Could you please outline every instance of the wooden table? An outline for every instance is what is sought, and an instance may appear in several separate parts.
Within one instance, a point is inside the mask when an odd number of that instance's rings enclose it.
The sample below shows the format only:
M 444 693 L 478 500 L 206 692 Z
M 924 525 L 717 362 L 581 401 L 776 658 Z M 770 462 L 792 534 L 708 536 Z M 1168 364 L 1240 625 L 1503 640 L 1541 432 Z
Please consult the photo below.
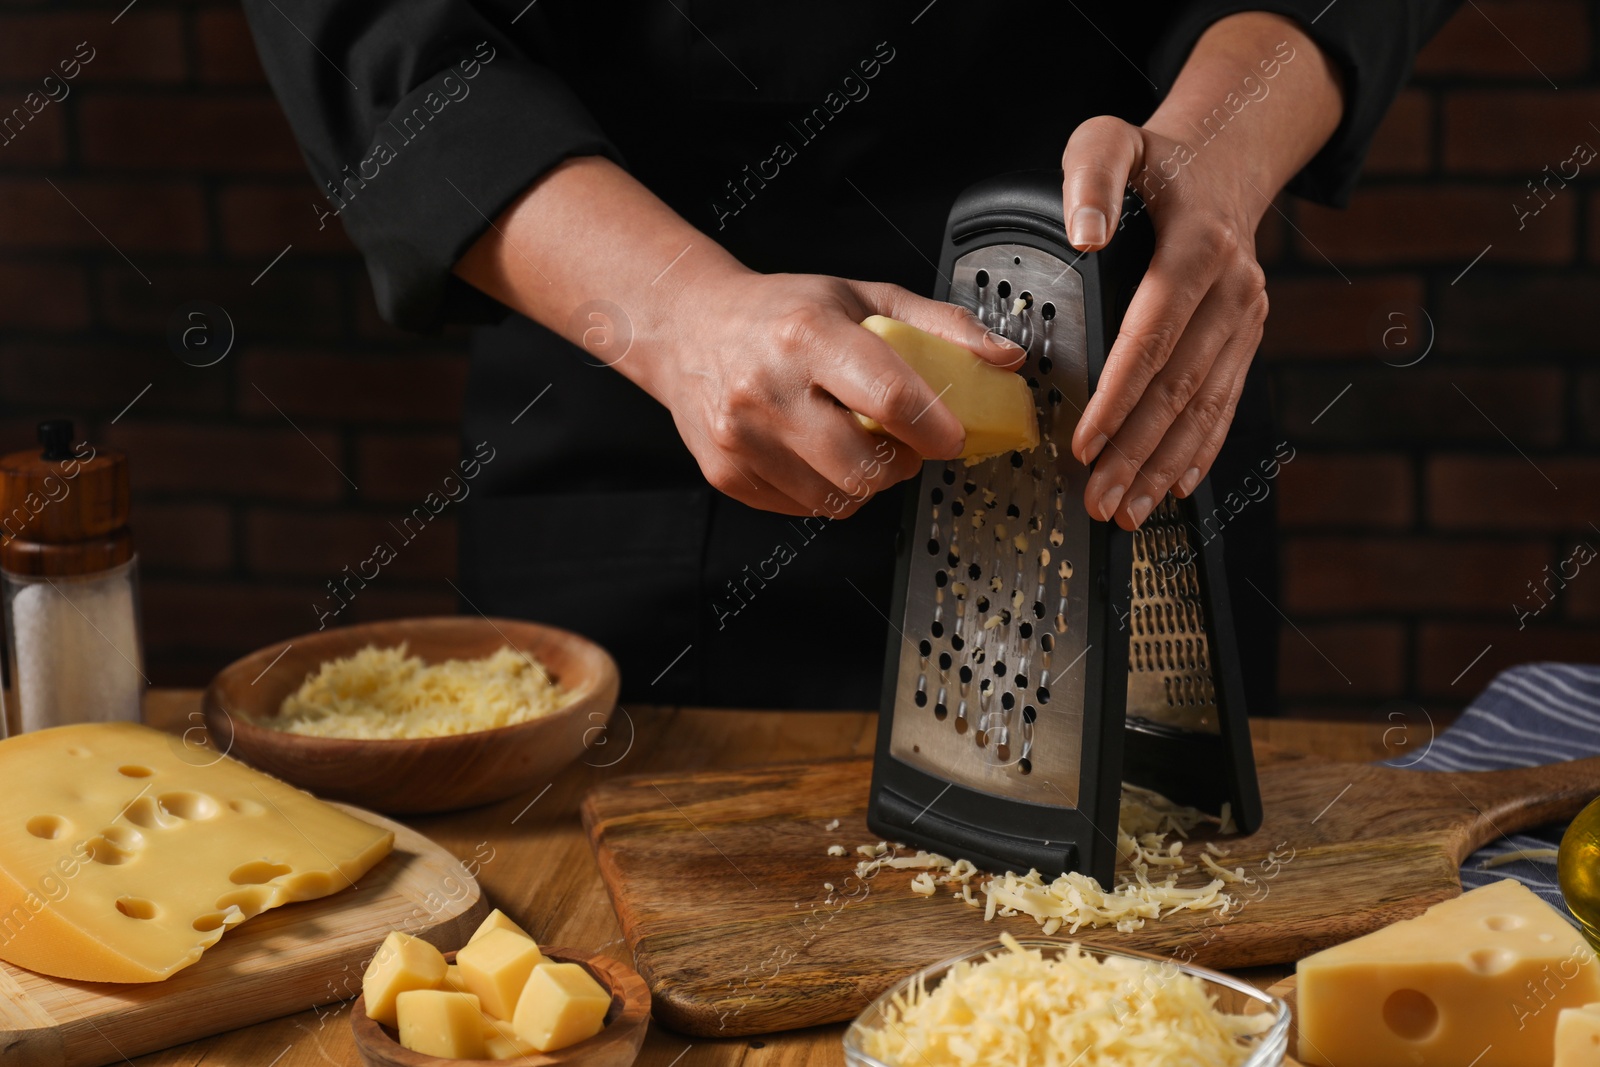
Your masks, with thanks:
M 601 950 L 623 959 L 630 958 L 578 818 L 578 804 L 587 790 L 610 776 L 871 754 L 877 717 L 870 713 L 762 712 L 634 707 L 616 714 L 605 744 L 595 746 L 586 759 L 601 766 L 575 765 L 549 784 L 500 804 L 455 814 L 404 820 L 466 862 L 478 864 L 478 879 L 492 901 L 526 926 L 541 943 Z M 344 1067 L 361 1063 L 352 1042 L 347 1005 L 304 1012 L 138 1058 L 137 1067 Z M 841 1025 L 783 1033 L 755 1039 L 690 1040 L 653 1024 L 638 1062 L 641 1067 L 792 1067 L 842 1064 Z M 1365 760 L 1384 756 L 1384 724 L 1257 720 L 1253 724 L 1256 742 L 1337 759 Z M 147 698 L 146 717 L 150 724 L 177 731 L 200 723 L 198 690 L 156 691 Z M 1264 988 L 1287 972 L 1281 969 L 1259 969 L 1242 975 Z

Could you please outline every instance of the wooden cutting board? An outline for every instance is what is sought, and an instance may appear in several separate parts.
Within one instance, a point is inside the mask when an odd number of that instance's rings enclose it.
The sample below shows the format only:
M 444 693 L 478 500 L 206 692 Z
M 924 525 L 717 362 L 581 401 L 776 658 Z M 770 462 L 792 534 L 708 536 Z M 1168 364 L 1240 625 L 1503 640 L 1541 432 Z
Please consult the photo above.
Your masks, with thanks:
M 592 791 L 583 804 L 584 823 L 637 966 L 653 993 L 656 1018 L 676 1030 L 698 1036 L 731 1036 L 776 1031 L 850 1019 L 884 988 L 920 967 L 995 940 L 1002 931 L 1038 936 L 1038 924 L 1022 915 L 984 923 L 981 912 L 942 892 L 927 899 L 906 888 L 913 872 L 884 871 L 868 882 L 854 879 L 855 845 L 877 842 L 864 823 L 871 763 L 859 758 L 825 763 L 617 779 Z M 1368 932 L 1460 893 L 1459 864 L 1474 849 L 1504 833 L 1573 816 L 1600 791 L 1600 758 L 1510 772 L 1432 773 L 1279 754 L 1259 771 L 1267 818 L 1258 834 L 1226 841 L 1228 868 L 1243 867 L 1257 884 L 1235 888 L 1242 905 L 1227 919 L 1188 913 L 1150 921 L 1140 931 L 1082 930 L 1079 940 L 1161 953 L 1206 966 L 1227 968 L 1292 962 L 1313 951 Z M 847 847 L 843 859 L 825 855 L 834 843 Z
M 351 888 L 323 898 L 268 910 L 227 933 L 194 964 L 162 982 L 142 984 L 87 983 L 51 978 L 0 962 L 0 1062 L 7 1067 L 94 1067 L 358 995 L 364 966 L 391 929 L 402 929 L 444 948 L 459 948 L 490 909 L 488 901 L 461 862 L 422 835 L 378 815 L 339 803 L 351 815 L 396 832 L 394 850 Z

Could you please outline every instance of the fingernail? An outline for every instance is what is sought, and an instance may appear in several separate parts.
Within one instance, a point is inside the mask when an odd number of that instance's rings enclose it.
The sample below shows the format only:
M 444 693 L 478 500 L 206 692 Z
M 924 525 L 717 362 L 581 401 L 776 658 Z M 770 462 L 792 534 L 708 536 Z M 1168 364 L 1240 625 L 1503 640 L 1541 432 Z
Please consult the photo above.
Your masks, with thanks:
M 1125 492 L 1125 486 L 1117 485 L 1105 493 L 1100 499 L 1100 510 L 1103 517 L 1108 521 L 1113 515 Z
M 1151 496 L 1144 495 L 1134 499 L 1129 506 L 1129 512 L 1131 520 L 1136 527 L 1142 523 L 1154 506 Z
M 1105 214 L 1097 208 L 1085 206 L 1077 209 L 1072 217 L 1069 237 L 1070 243 L 1081 250 L 1091 246 L 1098 246 L 1106 242 L 1108 221 Z
M 1193 492 L 1201 476 L 1198 467 L 1191 467 L 1182 477 L 1178 483 L 1181 495 L 1186 497 Z
M 1088 465 L 1092 463 L 1103 449 L 1107 442 L 1106 436 L 1102 434 L 1095 437 L 1085 449 L 1083 460 L 1084 464 Z
M 991 330 L 985 334 L 985 344 L 998 351 L 1011 353 L 1024 350 L 1021 345 Z

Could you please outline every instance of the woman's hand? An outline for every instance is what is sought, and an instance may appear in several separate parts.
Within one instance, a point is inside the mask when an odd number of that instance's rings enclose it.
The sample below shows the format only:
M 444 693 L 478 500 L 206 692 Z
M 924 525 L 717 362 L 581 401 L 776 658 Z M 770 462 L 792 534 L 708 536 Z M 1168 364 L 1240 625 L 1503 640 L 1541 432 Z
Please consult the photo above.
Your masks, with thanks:
M 1094 393 L 1073 436 L 1071 451 L 1082 462 L 1096 464 L 1083 497 L 1089 514 L 1131 530 L 1141 524 L 1169 490 L 1186 497 L 1208 472 L 1225 439 L 1268 313 L 1264 276 L 1255 256 L 1254 233 L 1272 198 L 1333 134 L 1342 114 L 1341 74 L 1295 21 L 1271 13 L 1245 12 L 1218 20 L 1201 36 L 1168 96 L 1142 128 L 1108 116 L 1090 119 L 1073 132 L 1063 156 L 1065 216 L 1069 241 L 1082 251 L 1097 250 L 1114 239 L 1125 187 L 1131 183 L 1144 199 L 1158 238 L 1151 265 L 1133 297 Z
M 670 410 L 683 438 L 712 486 L 752 507 L 798 515 L 847 516 L 884 488 L 916 475 L 924 458 L 951 458 L 962 450 L 965 431 L 936 394 L 885 342 L 858 324 L 868 315 L 883 314 L 942 336 L 1001 366 L 1019 366 L 1021 348 L 989 332 L 968 310 L 917 296 L 897 286 L 810 275 L 767 275 L 721 267 L 687 282 L 680 306 L 694 309 L 673 317 L 658 339 L 619 365 Z M 865 431 L 852 412 L 875 418 L 893 437 L 886 439 Z
M 1084 497 L 1090 515 L 1136 529 L 1170 489 L 1185 497 L 1208 471 L 1225 438 L 1269 309 L 1264 276 L 1255 256 L 1254 235 L 1262 200 L 1222 164 L 1200 152 L 1147 205 L 1158 238 L 1152 261 L 1131 302 L 1093 395 L 1072 438 L 1071 450 L 1082 462 L 1096 464 Z M 1184 144 L 1112 117 L 1102 117 L 1086 121 L 1072 134 L 1063 157 L 1065 209 L 1070 243 L 1084 252 L 1103 248 L 1117 221 L 1127 183 L 1146 168 L 1184 156 Z

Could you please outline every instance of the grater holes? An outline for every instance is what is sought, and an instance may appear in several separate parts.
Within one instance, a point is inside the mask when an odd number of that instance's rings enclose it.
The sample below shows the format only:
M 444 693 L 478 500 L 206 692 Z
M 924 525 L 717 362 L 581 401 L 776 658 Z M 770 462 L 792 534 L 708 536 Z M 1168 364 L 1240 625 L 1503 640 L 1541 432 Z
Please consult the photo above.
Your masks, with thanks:
M 965 642 L 960 634 L 953 634 L 950 639 L 951 647 L 956 651 L 961 651 L 964 647 Z
M 1064 398 L 1064 394 L 1056 386 L 1052 385 L 1046 397 L 1048 403 L 1053 407 L 1059 406 L 1061 402 Z
M 1024 290 L 1019 294 L 1019 298 L 1023 301 L 1024 310 L 1028 309 L 1033 307 L 1034 301 L 1033 295 L 1030 291 Z M 1015 264 L 1020 265 L 1020 256 L 1014 260 Z
M 924 707 L 927 705 L 928 699 L 926 692 L 922 690 L 918 690 L 914 695 L 913 700 L 917 707 Z
M 1053 652 L 1055 644 L 1055 639 L 1053 634 L 1046 632 L 1041 636 L 1040 643 L 1041 650 L 1047 653 Z
M 1033 724 L 1037 718 L 1037 712 L 1033 705 L 1027 703 L 1022 710 L 1022 717 L 1025 724 Z
M 958 546 L 952 545 L 947 557 L 947 564 L 952 568 L 958 566 L 960 559 Z
M 1018 766 L 1020 773 L 1026 775 L 1031 774 L 1032 766 L 1032 762 L 1028 757 L 1024 756 L 1018 762 Z
M 963 491 L 969 495 L 977 491 L 977 486 L 975 482 L 971 480 L 968 480 L 963 483 Z
M 919 652 L 921 657 L 925 659 L 931 654 L 932 647 L 930 642 L 924 638 L 919 645 Z
M 1041 373 L 1048 374 L 1053 370 L 1053 361 L 1047 356 L 1041 356 L 1038 361 L 1038 368 Z
M 934 715 L 937 720 L 944 721 L 948 716 L 948 707 L 942 702 L 935 704 Z
M 961 500 L 956 499 L 951 502 L 951 514 L 955 517 L 961 517 L 965 512 L 965 505 Z
M 927 550 L 930 555 L 937 555 L 941 547 L 939 541 L 935 538 L 930 538 L 927 543 Z
M 943 625 L 940 621 L 936 620 L 930 624 L 929 631 L 934 638 L 938 638 L 943 636 L 944 629 Z
M 1003 676 L 1006 672 L 1006 665 L 1003 660 L 997 660 L 993 666 L 993 671 L 996 676 Z
M 975 281 L 977 287 L 982 288 L 987 286 L 990 280 L 989 273 L 985 270 L 981 269 L 976 272 Z
M 931 502 L 935 505 L 943 504 L 944 496 L 943 491 L 935 486 L 930 495 Z
M 982 577 L 982 569 L 980 565 L 976 563 L 969 564 L 968 571 L 967 571 L 969 579 L 976 581 Z
M 934 580 L 935 587 L 944 588 L 948 583 L 948 573 L 943 570 L 935 571 Z
M 1033 631 L 1032 624 L 1025 621 L 1019 624 L 1018 631 L 1020 637 L 1025 640 L 1031 638 Z
M 976 603 L 976 608 L 980 613 L 987 612 L 990 607 L 990 602 L 986 596 L 980 596 Z
M 953 485 L 955 480 L 955 473 L 953 469 L 947 467 L 942 473 L 942 479 L 946 485 Z
M 999 297 L 1003 300 L 1008 299 L 1011 293 L 1011 286 L 1009 280 L 1001 280 L 996 287 L 996 291 Z
M 960 669 L 958 675 L 962 684 L 969 684 L 972 679 L 972 672 L 971 667 L 967 665 L 963 665 Z
M 1046 612 L 1046 608 L 1042 601 L 1035 601 L 1032 608 L 1035 618 L 1040 619 L 1044 619 Z
M 953 661 L 952 658 L 948 652 L 941 652 L 938 661 L 941 671 L 948 671 L 952 665 Z
M 1038 701 L 1041 705 L 1048 704 L 1050 699 L 1050 691 L 1045 685 L 1040 685 L 1037 689 L 1035 695 Z
M 1019 673 L 1014 677 L 1013 681 L 1015 686 L 1022 688 L 1026 686 L 1028 681 L 1027 675 Z

